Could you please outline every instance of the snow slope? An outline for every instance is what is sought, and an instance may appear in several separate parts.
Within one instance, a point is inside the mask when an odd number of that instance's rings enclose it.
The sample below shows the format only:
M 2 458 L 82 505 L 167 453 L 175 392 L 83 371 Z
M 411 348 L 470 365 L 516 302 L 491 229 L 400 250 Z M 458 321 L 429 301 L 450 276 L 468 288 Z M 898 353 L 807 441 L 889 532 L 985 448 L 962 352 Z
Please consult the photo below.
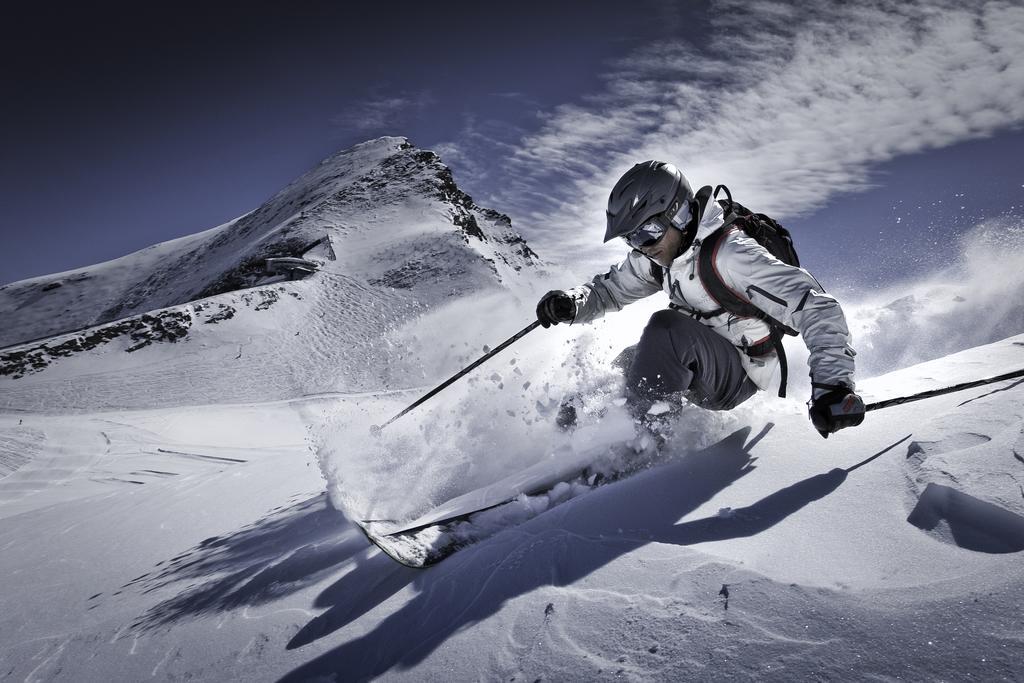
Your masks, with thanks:
M 81 270 L 24 281 L 0 288 L 1 345 L 70 328 L 74 331 L 0 349 L 0 409 L 80 410 L 280 399 L 330 391 L 362 391 L 415 386 L 428 379 L 421 365 L 412 371 L 389 335 L 398 334 L 411 321 L 470 293 L 482 300 L 508 294 L 521 269 L 537 270 L 538 259 L 501 214 L 478 206 L 455 185 L 450 172 L 433 152 L 417 149 L 403 138 L 380 138 L 332 156 L 252 212 L 227 225 Z M 301 255 L 319 264 L 320 270 L 302 281 L 284 281 L 263 271 L 266 256 Z M 434 373 L 453 371 L 471 341 L 462 336 L 445 359 L 435 352 Z
M 29 279 L 0 287 L 0 314 L 6 323 L 0 333 L 0 348 L 260 284 L 267 280 L 262 264 L 267 257 L 311 255 L 315 259 L 336 260 L 332 271 L 381 287 L 400 289 L 430 289 L 448 295 L 502 280 L 537 259 L 503 214 L 478 206 L 455 185 L 450 171 L 432 151 L 416 149 L 406 138 L 388 137 L 366 142 L 328 158 L 251 212 L 222 226 L 150 247 L 112 261 L 72 271 Z
M 55 415 L 25 412 L 0 416 L 0 441 L 5 453 L 33 443 L 36 456 L 0 481 L 0 668 L 10 680 L 332 680 L 593 679 L 674 680 L 882 678 L 1012 680 L 1022 677 L 1024 577 L 1020 568 L 1024 499 L 1013 493 L 1024 481 L 1024 384 L 1013 382 L 874 412 L 862 426 L 821 441 L 796 404 L 770 399 L 700 423 L 705 448 L 677 441 L 664 461 L 631 479 L 594 490 L 421 572 L 396 566 L 376 552 L 324 497 L 310 424 L 388 414 L 410 395 L 324 396 L 273 403 Z M 863 382 L 868 397 L 879 398 L 1024 366 L 1024 335 Z M 929 484 L 955 489 L 955 499 L 926 501 Z M 924 505 L 931 519 L 909 523 L 907 518 Z M 990 531 L 990 544 L 978 548 L 978 529 Z M 513 454 L 479 453 L 483 462 Z

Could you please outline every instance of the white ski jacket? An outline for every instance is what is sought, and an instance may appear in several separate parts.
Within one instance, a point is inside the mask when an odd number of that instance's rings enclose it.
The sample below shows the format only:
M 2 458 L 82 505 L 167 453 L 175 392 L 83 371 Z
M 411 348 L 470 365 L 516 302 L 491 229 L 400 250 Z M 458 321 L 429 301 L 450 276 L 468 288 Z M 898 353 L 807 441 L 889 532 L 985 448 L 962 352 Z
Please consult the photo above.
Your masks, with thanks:
M 827 293 L 808 271 L 779 261 L 757 242 L 736 227 L 723 241 L 715 260 L 715 265 L 725 284 L 776 320 L 800 333 L 810 353 L 808 361 L 812 382 L 830 385 L 843 384 L 854 390 L 854 351 L 850 345 L 851 336 L 838 301 Z M 721 308 L 704 287 L 699 276 L 697 256 L 701 241 L 724 224 L 723 211 L 715 201 L 709 201 L 692 245 L 675 259 L 659 284 L 651 268 L 662 268 L 635 249 L 624 261 L 589 282 L 567 291 L 576 303 L 577 310 L 573 323 L 587 323 L 659 291 L 665 291 L 674 305 L 683 313 L 711 313 Z M 768 387 L 779 363 L 776 353 L 756 357 L 749 357 L 742 348 L 763 342 L 769 335 L 769 325 L 755 318 L 742 318 L 722 311 L 718 316 L 698 319 L 733 344 L 749 377 L 762 390 Z

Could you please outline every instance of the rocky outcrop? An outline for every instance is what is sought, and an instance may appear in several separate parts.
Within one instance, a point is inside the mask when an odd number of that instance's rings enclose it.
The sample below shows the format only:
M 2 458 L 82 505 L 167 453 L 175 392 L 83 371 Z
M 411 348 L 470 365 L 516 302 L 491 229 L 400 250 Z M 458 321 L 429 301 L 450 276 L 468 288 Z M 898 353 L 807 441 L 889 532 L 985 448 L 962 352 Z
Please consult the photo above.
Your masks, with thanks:
M 451 172 L 434 152 L 417 148 L 404 138 L 379 138 L 329 157 L 251 212 L 218 228 L 155 246 L 106 263 L 66 273 L 14 283 L 0 288 L 0 315 L 6 323 L 0 331 L 0 348 L 139 315 L 147 312 L 268 283 L 267 258 L 301 257 L 327 242 L 320 252 L 338 256 L 341 271 L 377 286 L 412 290 L 429 286 L 435 276 L 447 291 L 460 291 L 459 278 L 465 277 L 464 288 L 479 287 L 487 279 L 497 282 L 538 262 L 537 256 L 512 228 L 509 217 L 478 205 L 457 186 Z M 379 240 L 380 249 L 359 261 L 346 254 L 346 239 Z M 417 247 L 405 251 L 396 240 Z M 461 255 L 454 240 L 466 248 Z

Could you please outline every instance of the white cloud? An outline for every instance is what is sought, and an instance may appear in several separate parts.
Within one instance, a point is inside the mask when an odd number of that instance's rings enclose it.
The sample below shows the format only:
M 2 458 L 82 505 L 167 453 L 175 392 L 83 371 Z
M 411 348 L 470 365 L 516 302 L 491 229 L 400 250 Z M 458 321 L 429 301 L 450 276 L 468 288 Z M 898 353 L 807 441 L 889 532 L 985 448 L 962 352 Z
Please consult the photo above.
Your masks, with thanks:
M 520 148 L 516 143 L 527 135 L 526 130 L 508 122 L 495 119 L 483 119 L 471 113 L 463 115 L 462 126 L 454 140 L 435 143 L 431 147 L 453 171 L 456 181 L 464 188 L 499 184 L 507 186 L 508 181 L 504 176 L 508 171 L 507 164 L 501 164 L 497 160 L 514 158 Z M 506 210 L 502 205 L 484 200 L 483 205 L 491 205 L 498 210 Z
M 704 49 L 680 41 L 652 44 L 611 66 L 603 91 L 545 114 L 540 129 L 524 137 L 511 158 L 507 183 L 490 201 L 511 213 L 526 236 L 549 258 L 569 254 L 588 265 L 608 262 L 622 251 L 595 246 L 603 230 L 604 201 L 615 179 L 635 162 L 656 157 L 678 163 L 695 185 L 725 182 L 748 204 L 783 218 L 815 209 L 833 194 L 869 187 L 871 166 L 897 156 L 985 136 L 1024 120 L 1024 6 L 1007 2 L 917 2 L 827 3 L 805 7 L 777 2 L 748 3 L 724 0 L 712 7 L 713 31 Z

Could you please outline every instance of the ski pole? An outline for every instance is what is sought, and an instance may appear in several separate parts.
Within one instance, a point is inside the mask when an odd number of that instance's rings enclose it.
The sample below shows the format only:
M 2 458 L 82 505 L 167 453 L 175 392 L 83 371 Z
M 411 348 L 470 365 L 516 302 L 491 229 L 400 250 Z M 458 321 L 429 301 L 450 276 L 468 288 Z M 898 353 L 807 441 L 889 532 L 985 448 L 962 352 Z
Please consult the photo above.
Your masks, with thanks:
M 939 389 L 929 390 L 908 396 L 895 398 L 877 402 L 865 406 L 865 412 L 886 408 L 892 406 L 924 399 L 968 389 L 979 386 L 1024 376 L 1024 369 L 1015 371 L 994 377 L 959 384 Z
M 417 407 L 456 381 L 541 325 L 538 319 L 481 357 L 470 365 L 463 369 L 400 412 L 380 426 L 371 425 L 370 431 L 375 435 L 392 423 Z

